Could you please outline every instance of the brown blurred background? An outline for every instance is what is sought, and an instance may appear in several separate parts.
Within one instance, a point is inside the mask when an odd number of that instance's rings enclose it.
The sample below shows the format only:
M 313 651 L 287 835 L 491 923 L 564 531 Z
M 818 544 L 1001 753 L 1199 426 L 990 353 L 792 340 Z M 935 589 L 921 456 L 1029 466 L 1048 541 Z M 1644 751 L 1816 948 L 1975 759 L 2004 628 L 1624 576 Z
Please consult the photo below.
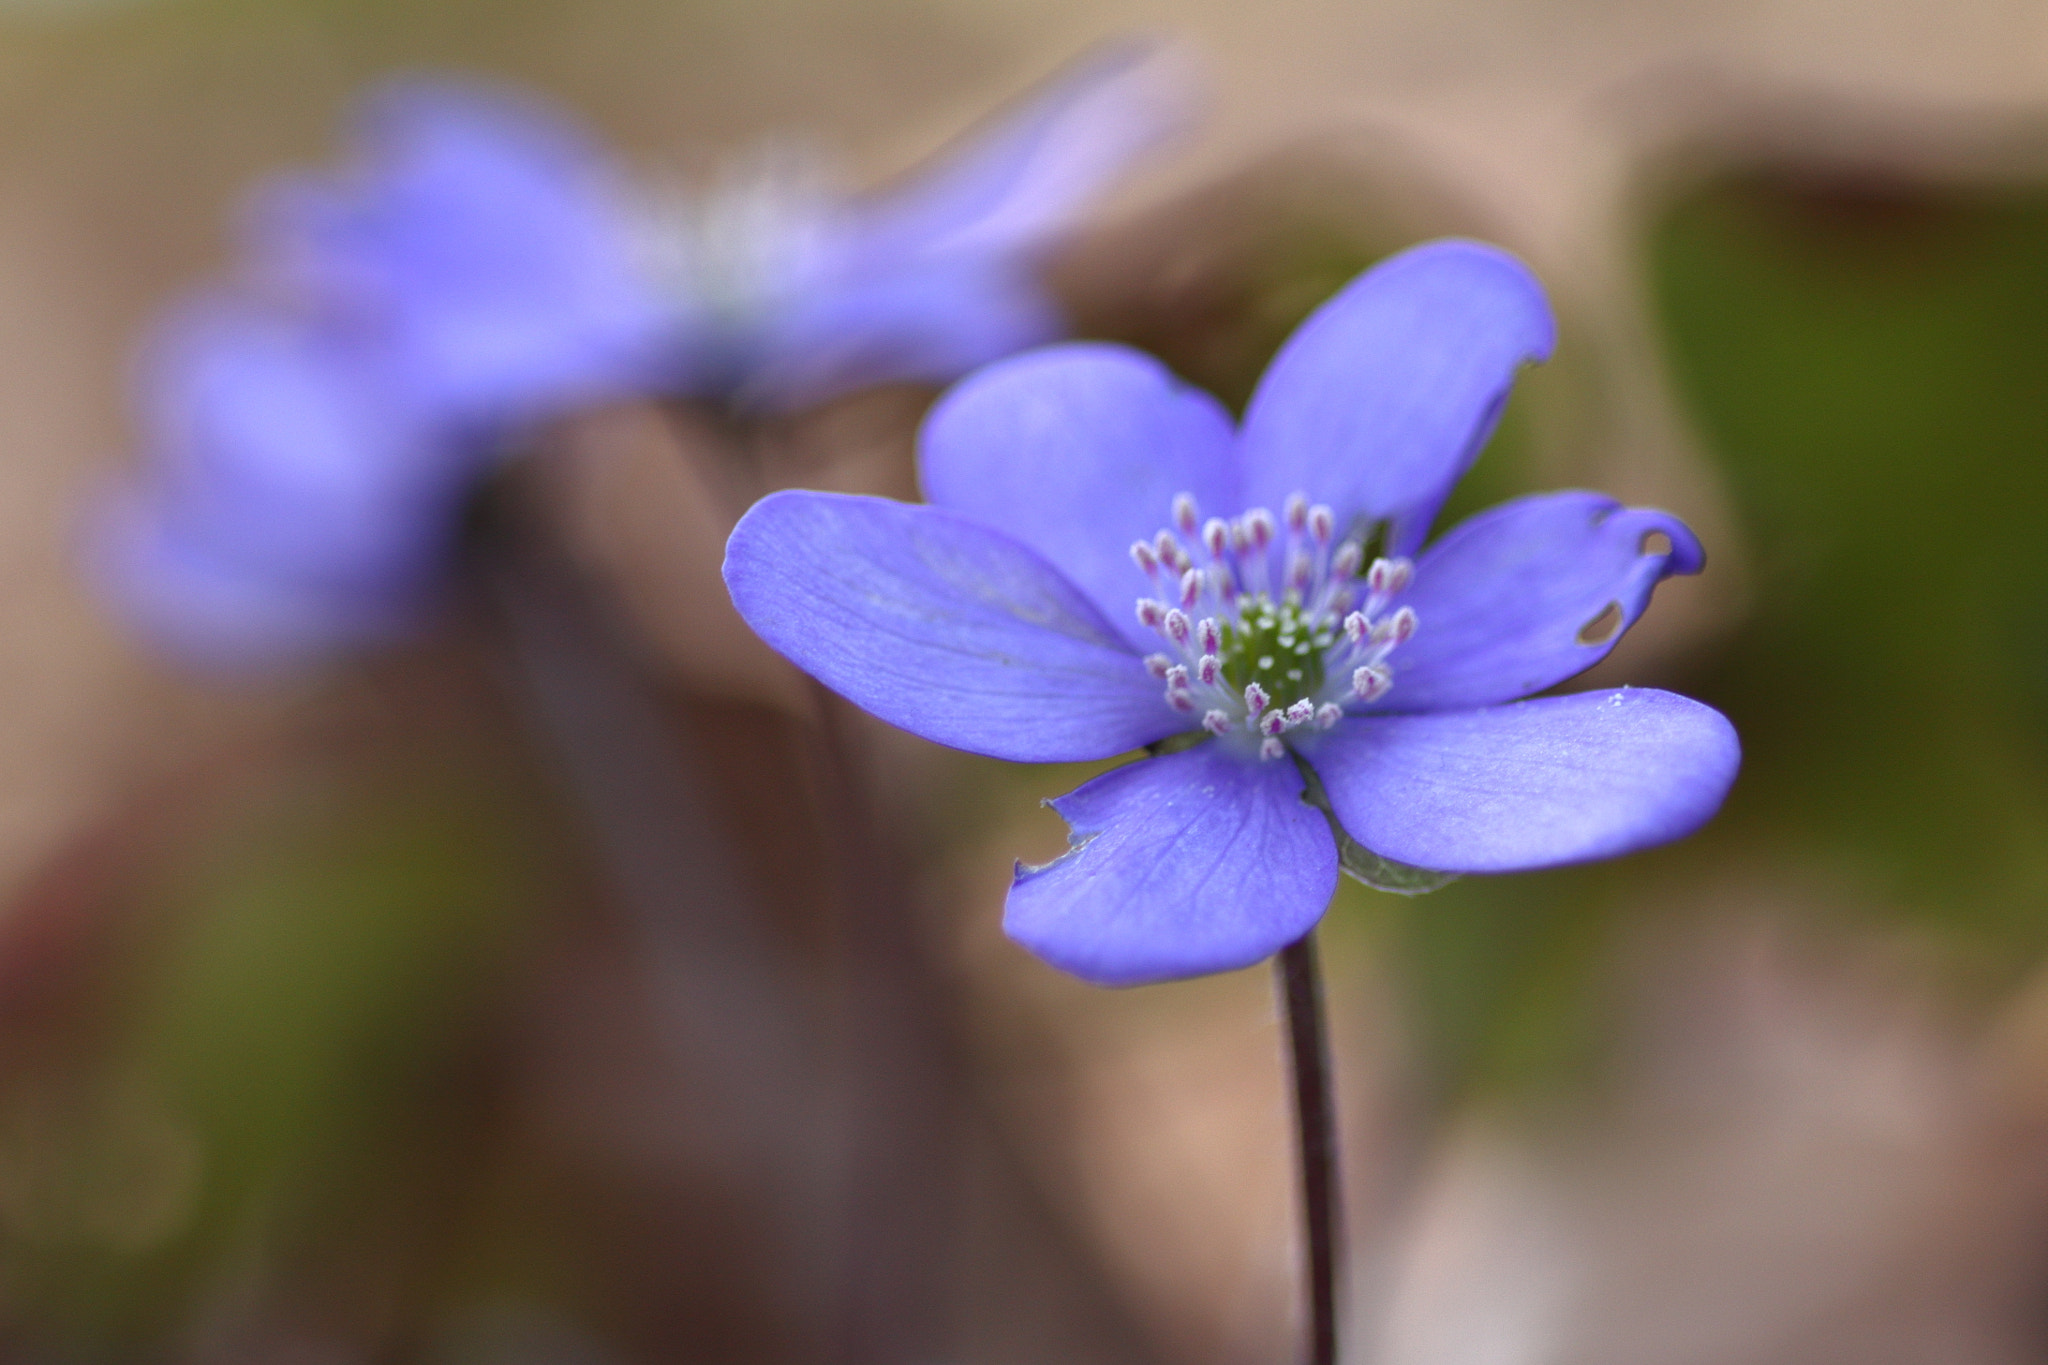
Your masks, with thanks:
M 333 158 L 342 111 L 365 84 L 396 70 L 480 71 L 527 83 L 581 113 L 640 170 L 702 177 L 770 135 L 805 134 L 879 184 L 1095 40 L 1142 31 L 1186 45 L 1214 86 L 1199 133 L 1129 182 L 1056 264 L 1054 281 L 1082 333 L 1136 341 L 1235 403 L 1294 321 L 1377 254 L 1446 231 L 1502 241 L 1545 277 L 1563 320 L 1557 361 L 1527 378 L 1459 507 L 1575 483 L 1681 512 L 1708 542 L 1709 572 L 1672 585 L 1599 676 L 1676 687 L 1722 706 L 1744 731 L 1747 768 L 1722 819 L 1691 843 L 1611 867 L 1463 883 L 1410 902 L 1347 885 L 1326 927 L 1352 1209 L 1350 1359 L 1409 1365 L 2025 1361 L 2048 1347 L 2048 535 L 2048 10 L 2012 2 L 1513 3 L 1056 4 L 977 0 L 389 4 L 389 0 L 0 0 L 0 1100 L 0 1356 L 32 1362 L 1275 1361 L 1294 1350 L 1297 1250 L 1278 1030 L 1262 973 L 1106 994 L 1055 975 L 997 931 L 1010 860 L 1056 851 L 1060 824 L 1035 804 L 1084 774 L 1010 769 L 938 751 L 826 704 L 730 616 L 715 573 L 733 510 L 762 485 L 909 493 L 917 390 L 867 392 L 759 432 L 749 481 L 719 451 L 731 433 L 627 405 L 566 421 L 497 496 L 537 550 L 467 585 L 419 643 L 261 685 L 185 677 L 144 652 L 88 594 L 75 560 L 81 508 L 129 457 L 135 340 L 164 302 L 228 259 L 233 209 L 256 177 Z

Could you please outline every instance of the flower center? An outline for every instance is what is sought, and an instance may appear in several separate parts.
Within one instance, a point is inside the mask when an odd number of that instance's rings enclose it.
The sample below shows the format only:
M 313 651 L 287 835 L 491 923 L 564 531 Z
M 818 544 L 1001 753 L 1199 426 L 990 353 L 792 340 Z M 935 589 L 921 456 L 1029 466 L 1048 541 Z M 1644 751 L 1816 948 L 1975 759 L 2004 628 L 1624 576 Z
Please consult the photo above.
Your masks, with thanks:
M 1178 712 L 1197 717 L 1212 735 L 1256 740 L 1261 757 L 1274 760 L 1287 752 L 1286 734 L 1305 725 L 1328 729 L 1351 708 L 1383 698 L 1394 684 L 1389 657 L 1418 627 L 1413 608 L 1392 606 L 1413 576 L 1407 559 L 1376 558 L 1361 574 L 1368 536 L 1354 535 L 1336 544 L 1334 513 L 1297 493 L 1289 498 L 1279 521 L 1265 508 L 1253 508 L 1234 520 L 1202 519 L 1191 494 L 1174 499 L 1171 527 L 1131 546 L 1131 557 L 1159 594 L 1138 599 L 1137 617 L 1163 637 L 1172 652 L 1149 655 L 1145 666 L 1165 685 L 1164 702 Z
M 753 157 L 726 167 L 708 187 L 695 194 L 671 186 L 650 196 L 641 208 L 639 249 L 643 268 L 664 288 L 702 308 L 719 321 L 734 327 L 752 325 L 797 291 L 822 267 L 830 249 L 826 238 L 837 200 L 820 159 L 798 145 L 774 143 L 763 146 Z

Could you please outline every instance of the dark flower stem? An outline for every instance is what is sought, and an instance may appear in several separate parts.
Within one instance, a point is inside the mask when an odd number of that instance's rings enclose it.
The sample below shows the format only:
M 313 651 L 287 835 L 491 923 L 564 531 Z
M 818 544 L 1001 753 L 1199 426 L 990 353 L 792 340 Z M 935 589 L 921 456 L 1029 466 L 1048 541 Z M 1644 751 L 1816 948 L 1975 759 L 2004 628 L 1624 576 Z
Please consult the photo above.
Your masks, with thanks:
M 1341 1231 L 1341 1215 L 1337 1173 L 1335 1119 L 1320 974 L 1312 931 L 1281 951 L 1277 963 L 1288 1022 L 1307 1245 L 1307 1298 L 1310 1332 L 1309 1365 L 1335 1365 L 1337 1358 L 1337 1257 Z

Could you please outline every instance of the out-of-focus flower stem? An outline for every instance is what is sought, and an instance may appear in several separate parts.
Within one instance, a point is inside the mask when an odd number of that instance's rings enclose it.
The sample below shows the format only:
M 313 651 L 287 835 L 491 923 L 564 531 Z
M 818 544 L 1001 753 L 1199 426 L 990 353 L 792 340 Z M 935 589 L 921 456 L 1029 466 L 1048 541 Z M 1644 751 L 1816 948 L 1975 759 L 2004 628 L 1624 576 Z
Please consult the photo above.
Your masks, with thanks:
M 950 1043 L 953 1010 L 949 985 L 928 959 L 900 862 L 899 840 L 877 815 L 863 776 L 868 766 L 851 706 L 822 685 L 812 682 L 813 740 L 809 768 L 822 818 L 819 829 L 839 883 L 837 933 L 843 983 L 834 1061 L 844 1094 L 838 1319 L 831 1357 L 845 1365 L 882 1365 L 948 1356 L 956 1141 L 959 1123 L 957 1061 Z M 715 451 L 730 458 L 714 481 L 741 495 L 728 510 L 730 521 L 771 484 L 770 434 L 760 419 L 719 407 L 696 407 L 690 420 L 718 433 L 719 440 L 686 443 L 701 459 Z
M 1312 931 L 1283 949 L 1276 962 L 1287 1019 L 1306 1234 L 1306 1296 L 1309 1313 L 1310 1365 L 1334 1365 L 1337 1358 L 1337 1257 L 1342 1235 L 1341 1198 L 1338 1184 L 1335 1115 L 1320 973 Z

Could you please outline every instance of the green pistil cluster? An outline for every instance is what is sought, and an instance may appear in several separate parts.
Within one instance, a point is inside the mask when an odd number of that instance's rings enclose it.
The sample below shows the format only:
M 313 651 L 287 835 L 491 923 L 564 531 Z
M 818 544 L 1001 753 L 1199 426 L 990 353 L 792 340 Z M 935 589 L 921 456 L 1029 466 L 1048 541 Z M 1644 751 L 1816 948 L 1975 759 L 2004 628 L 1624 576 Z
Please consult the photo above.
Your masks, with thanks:
M 1240 695 L 1248 684 L 1258 682 L 1278 709 L 1318 693 L 1324 681 L 1324 655 L 1335 638 L 1329 622 L 1313 623 L 1291 595 L 1276 605 L 1266 593 L 1241 600 L 1238 621 L 1222 624 L 1221 672 L 1226 682 Z

